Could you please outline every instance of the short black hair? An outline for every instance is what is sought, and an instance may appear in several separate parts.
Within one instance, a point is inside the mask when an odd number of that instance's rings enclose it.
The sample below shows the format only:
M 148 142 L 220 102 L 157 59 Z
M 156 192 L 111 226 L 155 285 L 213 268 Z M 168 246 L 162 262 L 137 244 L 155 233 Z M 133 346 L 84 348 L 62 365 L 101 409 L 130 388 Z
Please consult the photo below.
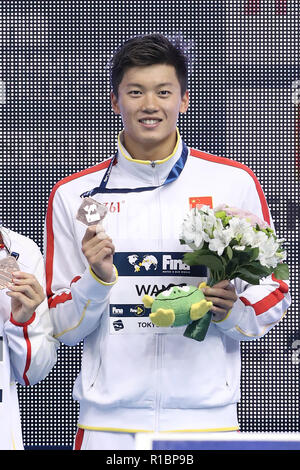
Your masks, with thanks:
M 188 84 L 189 57 L 185 50 L 185 47 L 181 36 L 176 36 L 171 40 L 161 34 L 156 34 L 137 36 L 128 40 L 117 49 L 110 62 L 110 77 L 112 90 L 116 97 L 118 97 L 118 89 L 125 73 L 129 68 L 139 66 L 148 66 L 156 64 L 164 64 L 174 66 L 181 89 L 182 97 L 187 88 Z

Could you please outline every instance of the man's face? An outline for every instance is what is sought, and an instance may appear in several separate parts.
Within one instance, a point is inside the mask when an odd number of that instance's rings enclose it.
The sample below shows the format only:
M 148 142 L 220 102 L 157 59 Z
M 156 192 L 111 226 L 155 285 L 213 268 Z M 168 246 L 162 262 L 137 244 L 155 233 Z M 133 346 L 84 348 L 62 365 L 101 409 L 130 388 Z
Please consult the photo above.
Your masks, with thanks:
M 142 67 L 133 67 L 128 69 L 125 73 L 118 89 L 118 98 L 111 92 L 112 107 L 115 113 L 121 115 L 123 123 L 125 141 L 130 142 L 131 147 L 142 148 L 149 150 L 153 147 L 162 144 L 166 144 L 169 140 L 173 142 L 179 113 L 185 113 L 188 107 L 188 91 L 186 91 L 182 98 L 180 85 L 174 67 L 170 65 L 160 64 Z

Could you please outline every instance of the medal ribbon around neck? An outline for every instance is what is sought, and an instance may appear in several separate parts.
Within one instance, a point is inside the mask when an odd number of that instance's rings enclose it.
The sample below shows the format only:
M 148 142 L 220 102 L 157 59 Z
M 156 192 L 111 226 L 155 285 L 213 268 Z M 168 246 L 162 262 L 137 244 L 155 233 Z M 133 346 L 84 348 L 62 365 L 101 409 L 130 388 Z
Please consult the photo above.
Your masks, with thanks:
M 92 189 L 92 190 L 82 193 L 80 197 L 91 197 L 98 193 L 125 193 L 138 192 L 151 191 L 170 183 L 174 181 L 178 178 L 182 171 L 186 163 L 188 154 L 188 150 L 186 145 L 182 140 L 182 150 L 181 154 L 179 158 L 174 165 L 171 170 L 165 181 L 160 185 L 156 186 L 152 186 L 133 188 L 107 188 L 107 184 L 112 170 L 112 168 L 115 163 L 117 158 L 117 153 L 112 158 L 108 168 L 99 186 Z

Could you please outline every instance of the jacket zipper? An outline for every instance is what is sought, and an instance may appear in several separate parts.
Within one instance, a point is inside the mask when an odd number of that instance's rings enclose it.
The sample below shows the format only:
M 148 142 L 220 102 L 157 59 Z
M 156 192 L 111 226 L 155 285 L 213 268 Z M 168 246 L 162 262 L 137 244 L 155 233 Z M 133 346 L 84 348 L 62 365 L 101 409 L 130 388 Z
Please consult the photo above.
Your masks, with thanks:
M 161 381 L 161 375 L 163 360 L 163 341 L 164 335 L 160 334 L 156 334 L 156 382 L 155 405 L 155 418 L 154 429 L 157 433 L 159 430 L 160 413 L 162 396 Z M 158 189 L 157 196 L 158 212 L 160 220 L 159 221 L 159 227 L 162 227 L 161 214 L 160 194 Z M 152 161 L 151 165 L 153 169 L 154 173 L 154 185 L 159 185 L 160 183 L 157 176 L 156 167 L 156 163 Z M 162 228 L 159 236 L 160 244 L 158 249 L 162 250 Z
M 161 334 L 156 334 L 156 382 L 155 405 L 155 413 L 154 432 L 158 432 L 159 430 L 160 407 L 161 403 L 161 386 L 160 388 L 161 378 L 162 356 L 162 341 Z

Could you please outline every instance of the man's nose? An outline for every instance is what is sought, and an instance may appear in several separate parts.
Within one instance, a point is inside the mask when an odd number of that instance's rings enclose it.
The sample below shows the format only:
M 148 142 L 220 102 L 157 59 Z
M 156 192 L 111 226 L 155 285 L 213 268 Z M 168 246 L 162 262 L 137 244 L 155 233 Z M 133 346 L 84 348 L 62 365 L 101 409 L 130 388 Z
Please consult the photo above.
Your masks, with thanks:
M 157 98 L 154 94 L 150 93 L 149 94 L 145 94 L 143 101 L 142 108 L 143 112 L 153 113 L 157 111 L 158 109 L 157 100 L 156 102 Z

